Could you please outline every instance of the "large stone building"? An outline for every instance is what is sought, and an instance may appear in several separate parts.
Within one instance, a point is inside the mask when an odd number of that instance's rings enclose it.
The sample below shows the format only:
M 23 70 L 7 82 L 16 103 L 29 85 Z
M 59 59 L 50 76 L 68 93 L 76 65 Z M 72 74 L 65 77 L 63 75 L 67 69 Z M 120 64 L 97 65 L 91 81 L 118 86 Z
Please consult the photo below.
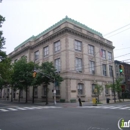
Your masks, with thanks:
M 112 91 L 105 89 L 105 85 L 112 82 L 112 69 L 114 69 L 113 47 L 112 42 L 104 38 L 103 38 L 102 34 L 90 28 L 85 25 L 78 22 L 67 17 L 65 18 L 41 33 L 39 35 L 31 37 L 15 48 L 13 52 L 8 55 L 12 60 L 14 62 L 18 60 L 23 56 L 27 56 L 27 61 L 34 61 L 40 64 L 47 61 L 53 62 L 57 70 L 64 79 L 60 87 L 57 87 L 57 100 L 64 100 L 68 102 L 76 100 L 76 102 L 79 95 L 83 101 L 88 101 L 92 100 L 92 97 L 95 96 L 94 91 L 95 84 L 99 84 L 103 85 L 104 89 L 99 99 L 105 99 L 106 96 L 112 96 Z M 35 90 L 35 97 L 39 100 L 44 100 L 45 96 L 45 91 L 43 86 L 38 86 Z M 53 83 L 49 87 L 49 100 L 52 101 L 53 99 L 53 94 L 51 90 L 53 89 Z M 28 94 L 29 99 L 32 100 L 32 88 L 30 87 Z M 21 96 L 25 99 L 25 94 L 24 90 Z M 17 90 L 15 97 L 16 99 L 19 94 Z M 4 95 L 4 90 L 3 93 Z

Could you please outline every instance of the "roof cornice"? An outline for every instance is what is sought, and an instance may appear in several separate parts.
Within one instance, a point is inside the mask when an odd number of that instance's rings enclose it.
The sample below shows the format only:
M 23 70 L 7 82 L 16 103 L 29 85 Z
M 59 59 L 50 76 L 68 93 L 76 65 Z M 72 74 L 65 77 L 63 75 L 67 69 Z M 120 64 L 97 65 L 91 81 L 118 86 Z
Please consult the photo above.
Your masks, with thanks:
M 39 38 L 43 35 L 44 35 L 52 30 L 57 27 L 66 22 L 69 22 L 84 29 L 97 35 L 101 37 L 103 37 L 102 34 L 96 31 L 81 23 L 77 21 L 66 16 L 66 17 L 61 20 L 52 26 L 42 32 L 36 36 L 32 36 L 16 47 L 13 49 L 15 50 L 27 43 L 27 42 L 35 40 Z

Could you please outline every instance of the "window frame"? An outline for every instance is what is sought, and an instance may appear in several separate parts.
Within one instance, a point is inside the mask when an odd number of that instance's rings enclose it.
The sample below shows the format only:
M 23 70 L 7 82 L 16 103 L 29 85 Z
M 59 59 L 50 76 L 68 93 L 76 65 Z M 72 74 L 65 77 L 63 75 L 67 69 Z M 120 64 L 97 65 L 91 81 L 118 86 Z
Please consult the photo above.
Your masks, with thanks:
M 59 52 L 61 48 L 61 45 L 60 40 L 55 42 L 54 43 L 54 52 Z
M 34 87 L 34 96 L 37 97 L 38 95 L 38 87 L 36 87 L 38 86 Z
M 108 60 L 111 61 L 112 61 L 112 52 L 108 52 Z
M 90 74 L 95 74 L 95 61 L 91 61 L 90 59 L 89 64 L 90 69 L 88 70 L 90 70 Z
M 107 76 L 107 65 L 106 64 L 102 64 L 102 73 L 103 73 L 103 76 Z M 105 67 L 105 70 L 104 70 L 104 67 Z M 106 74 L 104 75 L 104 74 Z M 104 72 L 105 72 L 105 73 Z
M 82 62 L 82 58 L 80 58 L 76 57 L 75 60 L 75 66 L 76 72 L 82 72 L 83 70 L 82 64 L 83 66 Z M 79 63 L 79 61 L 80 61 L 80 62 Z
M 78 83 L 78 95 L 83 95 L 83 90 L 84 84 L 80 83 Z
M 106 59 L 106 50 L 102 49 L 101 48 L 102 54 L 102 58 L 105 59 Z
M 39 54 L 40 56 L 39 50 L 38 50 L 34 52 L 34 61 L 38 60 L 39 58 Z M 39 53 L 38 54 L 38 55 L 35 54 Z
M 78 40 L 75 40 L 75 50 L 78 51 L 82 51 L 82 42 Z
M 45 57 L 49 55 L 49 46 L 47 46 L 43 48 L 43 56 Z
M 56 70 L 58 72 L 62 71 L 61 70 L 61 60 L 62 59 L 59 58 L 55 59 L 55 64 L 54 62 Z
M 56 91 L 56 95 L 60 95 L 60 87 L 59 86 L 55 86 Z
M 112 74 L 113 66 L 111 65 L 109 65 L 109 76 L 112 77 L 113 77 L 113 72 Z
M 89 54 L 94 56 L 94 46 L 89 44 L 88 46 L 89 52 L 88 50 Z
M 92 84 L 92 94 L 95 94 L 95 90 L 96 84 Z
M 109 95 L 109 88 L 106 87 L 106 84 L 105 87 L 105 94 L 108 95 Z

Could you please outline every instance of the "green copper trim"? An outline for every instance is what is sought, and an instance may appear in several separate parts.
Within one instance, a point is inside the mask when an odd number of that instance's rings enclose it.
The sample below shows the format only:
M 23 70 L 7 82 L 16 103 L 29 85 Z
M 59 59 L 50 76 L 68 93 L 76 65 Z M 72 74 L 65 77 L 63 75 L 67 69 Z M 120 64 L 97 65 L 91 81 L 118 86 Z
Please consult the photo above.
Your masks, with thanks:
M 26 44 L 28 41 L 31 41 L 35 39 L 35 36 L 32 36 L 26 40 L 22 43 L 13 49 L 15 50 Z
M 15 50 L 19 48 L 23 45 L 27 43 L 29 41 L 34 40 L 38 38 L 52 30 L 58 26 L 62 24 L 67 21 L 80 27 L 86 29 L 86 30 L 91 32 L 101 37 L 103 37 L 101 33 L 94 30 L 81 23 L 74 20 L 70 18 L 68 18 L 67 16 L 61 20 L 47 29 L 42 32 L 36 36 L 33 36 L 28 39 L 16 47 L 15 47 L 14 51 Z

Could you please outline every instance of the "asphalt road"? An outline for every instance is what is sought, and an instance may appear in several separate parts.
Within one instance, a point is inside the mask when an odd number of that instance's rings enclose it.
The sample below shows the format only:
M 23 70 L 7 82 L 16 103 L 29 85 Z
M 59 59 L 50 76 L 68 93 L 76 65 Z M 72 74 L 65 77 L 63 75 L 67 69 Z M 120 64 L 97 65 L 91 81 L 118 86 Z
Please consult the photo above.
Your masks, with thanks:
M 81 108 L 72 108 L 52 107 L 36 106 L 32 105 L 20 104 L 7 104 L 3 102 L 0 102 L 0 110 L 1 108 L 0 115 L 0 130 L 119 130 L 117 126 L 118 121 L 120 118 L 124 118 L 126 122 L 127 121 L 130 120 L 130 111 L 129 109 L 112 109 L 92 108 L 83 107 Z M 130 102 L 122 104 L 120 104 L 112 105 L 118 107 L 122 105 L 122 108 L 125 107 L 130 107 Z M 17 108 L 19 108 L 19 110 L 14 110 Z M 3 110 L 10 110 L 8 111 L 1 111 Z M 40 109 L 34 109 L 36 108 L 34 107 L 38 108 Z M 108 105 L 108 107 L 111 106 L 111 105 Z M 126 128 L 123 130 L 127 130 Z

